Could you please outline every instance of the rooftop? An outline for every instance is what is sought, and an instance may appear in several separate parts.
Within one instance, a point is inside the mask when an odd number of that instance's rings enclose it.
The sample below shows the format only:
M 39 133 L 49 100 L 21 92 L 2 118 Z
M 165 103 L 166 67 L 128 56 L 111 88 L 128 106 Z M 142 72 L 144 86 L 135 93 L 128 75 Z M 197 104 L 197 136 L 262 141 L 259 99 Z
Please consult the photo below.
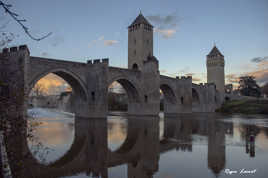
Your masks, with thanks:
M 215 45 L 208 55 L 209 56 L 215 56 L 219 55 L 223 57 L 224 57 L 216 46 L 217 45 Z
M 149 22 L 142 14 L 141 11 L 140 13 L 132 23 L 129 27 L 134 26 L 132 25 L 144 24 L 148 25 L 152 27 L 153 27 Z

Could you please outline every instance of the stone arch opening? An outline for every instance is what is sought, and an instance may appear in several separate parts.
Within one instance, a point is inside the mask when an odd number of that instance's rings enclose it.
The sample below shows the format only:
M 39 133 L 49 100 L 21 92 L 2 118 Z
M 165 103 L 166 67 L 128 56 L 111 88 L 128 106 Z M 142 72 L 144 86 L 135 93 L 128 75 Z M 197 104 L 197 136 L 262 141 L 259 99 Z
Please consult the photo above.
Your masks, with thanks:
M 175 104 L 177 103 L 176 96 L 173 90 L 170 86 L 166 84 L 162 84 L 161 86 L 160 84 L 160 110 L 165 111 L 163 112 L 167 111 L 170 106 Z
M 126 79 L 118 79 L 116 80 L 115 80 L 109 85 L 108 90 L 108 110 L 111 111 L 129 111 L 130 108 L 132 104 L 138 103 L 141 102 L 140 97 L 139 91 L 138 90 L 134 85 L 133 83 Z
M 142 128 L 138 127 L 137 128 L 137 123 L 136 119 L 138 119 L 134 116 L 129 116 L 127 117 L 127 121 L 125 124 L 126 128 L 125 133 L 124 132 L 125 137 L 123 141 L 120 145 L 120 146 L 113 150 L 112 151 L 116 154 L 121 155 L 125 155 L 129 153 L 134 147 L 136 144 L 140 134 L 142 133 Z
M 72 113 L 79 114 L 82 107 L 86 106 L 87 100 L 88 102 L 87 90 L 84 84 L 79 77 L 74 74 L 73 73 L 63 69 L 55 69 L 38 75 L 29 82 L 28 95 L 28 105 L 30 106 L 50 108 L 56 108 L 59 110 Z M 43 90 L 45 90 L 45 94 L 38 95 L 40 94 L 36 94 L 36 88 L 39 84 L 43 86 Z M 41 96 L 45 95 L 45 97 Z
M 139 70 L 139 68 L 137 64 L 135 62 L 132 66 L 132 69 L 137 70 Z
M 80 113 L 79 107 L 86 106 L 87 100 L 87 94 L 86 87 L 78 76 L 64 69 L 54 69 L 49 71 L 35 75 L 28 82 L 29 87 L 27 91 L 28 97 L 28 102 L 33 102 L 34 97 L 37 103 L 33 104 L 29 103 L 33 108 L 27 108 L 28 116 L 35 119 L 27 119 L 28 125 L 28 134 L 32 128 L 31 125 L 35 126 L 34 140 L 28 140 L 28 146 L 29 150 L 35 153 L 35 148 L 41 143 L 46 148 L 53 148 L 52 154 L 60 150 L 62 148 L 58 148 L 51 145 L 47 140 L 62 139 L 65 137 L 69 137 L 68 142 L 66 148 L 72 145 L 74 136 L 74 130 L 76 129 L 74 126 L 75 119 L 73 112 L 77 117 Z M 38 84 L 40 80 L 43 80 L 43 90 L 47 93 L 39 93 L 42 95 L 38 97 L 35 97 L 39 95 L 34 94 L 33 90 L 36 84 Z M 32 155 L 37 159 L 39 158 L 39 155 Z M 38 124 L 41 118 L 42 120 L 41 125 Z M 71 114 L 68 114 L 58 111 L 63 111 Z M 63 118 L 66 122 L 60 122 Z M 62 154 L 64 154 L 65 150 L 62 150 Z M 54 160 L 45 160 L 50 162 Z M 54 120 L 54 122 L 50 122 L 50 120 Z
M 29 86 L 28 95 L 29 95 L 32 89 L 39 80 L 49 75 L 49 74 L 53 74 L 59 77 L 65 81 L 72 89 L 72 91 L 75 95 L 80 97 L 83 101 L 87 101 L 88 97 L 87 96 L 87 91 L 85 86 L 81 79 L 77 76 L 71 72 L 64 69 L 56 69 L 40 74 L 32 80 L 29 82 Z

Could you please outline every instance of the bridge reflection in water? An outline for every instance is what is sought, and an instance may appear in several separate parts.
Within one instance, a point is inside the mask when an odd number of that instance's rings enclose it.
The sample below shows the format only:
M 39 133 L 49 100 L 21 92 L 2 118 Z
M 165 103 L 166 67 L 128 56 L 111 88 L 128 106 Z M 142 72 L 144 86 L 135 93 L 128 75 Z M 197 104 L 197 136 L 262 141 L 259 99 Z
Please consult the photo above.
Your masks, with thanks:
M 163 134 L 160 135 L 159 118 L 153 117 L 139 117 L 127 116 L 127 122 L 128 126 L 126 139 L 120 147 L 113 151 L 108 147 L 107 118 L 91 119 L 75 118 L 75 131 L 74 140 L 69 150 L 59 159 L 47 165 L 41 164 L 31 153 L 27 145 L 27 140 L 20 136 L 20 138 L 15 138 L 17 145 L 7 144 L 7 148 L 15 148 L 18 155 L 13 157 L 23 159 L 17 161 L 24 165 L 18 166 L 13 160 L 11 163 L 12 170 L 17 177 L 37 177 L 41 178 L 54 177 L 65 177 L 85 173 L 94 177 L 108 177 L 108 168 L 118 166 L 123 164 L 127 165 L 127 173 L 128 177 L 145 178 L 153 177 L 159 170 L 159 163 L 160 155 L 171 150 L 180 150 L 186 152 L 192 152 L 193 142 L 193 135 L 207 136 L 207 167 L 217 176 L 225 168 L 226 160 L 226 151 L 225 134 L 233 136 L 233 123 L 228 123 L 217 121 L 222 117 L 215 114 L 210 114 L 196 115 L 197 120 L 194 115 L 184 114 L 175 118 L 165 118 L 163 126 L 164 128 Z M 255 156 L 255 145 L 252 146 L 252 140 L 248 139 L 248 136 L 258 132 L 255 127 L 249 126 L 244 129 L 245 131 L 246 150 L 251 156 Z M 21 155 L 27 155 L 26 157 Z

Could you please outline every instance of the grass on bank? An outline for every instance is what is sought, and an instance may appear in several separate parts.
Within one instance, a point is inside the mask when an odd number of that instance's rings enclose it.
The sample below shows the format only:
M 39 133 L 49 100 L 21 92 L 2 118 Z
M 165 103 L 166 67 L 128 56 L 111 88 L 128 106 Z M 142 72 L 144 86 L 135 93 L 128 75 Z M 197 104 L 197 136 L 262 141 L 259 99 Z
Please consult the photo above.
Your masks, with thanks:
M 242 100 L 237 100 L 227 101 L 220 107 L 222 108 L 217 109 L 216 112 L 227 113 L 232 113 L 251 114 L 268 114 L 268 100 L 248 99 L 244 99 Z

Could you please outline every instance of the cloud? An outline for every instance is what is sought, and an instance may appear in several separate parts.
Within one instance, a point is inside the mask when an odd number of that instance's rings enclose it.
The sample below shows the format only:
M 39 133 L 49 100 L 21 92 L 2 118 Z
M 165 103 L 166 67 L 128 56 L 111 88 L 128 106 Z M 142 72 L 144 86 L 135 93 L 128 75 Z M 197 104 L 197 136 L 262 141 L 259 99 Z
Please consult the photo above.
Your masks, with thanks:
M 177 73 L 170 73 L 166 70 L 165 69 L 161 69 L 160 72 L 161 75 L 163 75 L 171 77 L 175 77 L 179 74 Z
M 153 15 L 145 17 L 151 22 L 152 22 L 152 24 L 160 28 L 172 27 L 176 27 L 177 26 L 179 21 L 177 16 L 176 15 L 172 15 L 162 16 L 162 17 L 159 15 Z
M 100 36 L 98 39 L 98 41 L 100 41 L 104 40 L 104 36 Z
M 126 92 L 122 85 L 116 81 L 112 83 L 108 88 L 109 92 L 120 93 L 126 93 Z
M 120 42 L 116 40 L 105 40 L 104 36 L 100 36 L 97 40 L 93 40 L 89 43 L 88 47 L 90 48 L 94 45 L 99 42 L 104 42 L 102 43 L 106 46 L 111 46 L 116 44 Z
M 168 71 L 164 69 L 162 69 L 161 68 L 160 73 L 166 73 Z
M 156 28 L 155 31 L 156 32 L 160 33 L 162 36 L 162 37 L 167 39 L 173 37 L 175 35 L 176 31 L 175 29 L 160 29 Z
M 227 74 L 226 76 L 225 74 L 225 79 L 227 83 L 236 84 L 240 83 L 239 82 L 239 79 L 240 75 L 234 74 Z
M 190 67 L 188 66 L 185 67 L 177 72 L 180 73 L 184 75 L 184 74 L 188 73 L 188 74 L 192 74 L 193 73 L 189 73 Z
M 60 93 L 65 91 L 69 91 L 71 87 L 69 85 L 66 81 L 54 74 L 49 74 L 39 80 L 36 84 L 42 86 L 43 89 L 45 94 L 47 95 L 60 94 Z
M 201 77 L 194 76 L 197 74 L 193 73 L 188 73 L 184 75 L 187 76 L 191 76 L 192 78 L 193 83 L 194 82 L 198 82 L 202 81 Z
M 257 61 L 257 65 L 249 72 L 245 72 L 238 74 L 231 74 L 225 75 L 225 78 L 227 83 L 231 83 L 237 86 L 239 85 L 239 77 L 244 76 L 254 76 L 255 78 L 255 79 L 259 85 L 262 85 L 268 82 L 268 61 L 264 56 L 263 59 L 265 60 L 255 60 L 253 61 Z
M 256 57 L 250 60 L 252 61 L 250 62 L 259 63 L 263 61 L 267 61 L 268 60 L 268 56 L 264 56 L 266 57 Z
M 41 56 L 45 57 L 49 56 L 49 53 L 45 52 L 43 52 L 42 51 Z
M 179 20 L 177 16 L 175 15 L 159 16 L 161 15 L 150 15 L 152 16 L 147 16 L 147 18 L 155 27 L 155 31 L 156 33 L 160 33 L 163 38 L 167 39 L 173 37 L 177 31 L 176 27 L 178 26 Z
M 192 73 L 187 73 L 184 75 L 188 76 L 192 76 L 196 74 Z
M 201 82 L 203 80 L 201 79 L 202 78 L 192 77 L 192 81 L 195 82 Z
M 111 46 L 118 43 L 118 41 L 114 40 L 104 40 L 104 45 L 107 46 Z
M 249 75 L 254 76 L 258 84 L 263 85 L 266 83 L 268 83 L 268 69 L 263 69 L 265 70 L 260 70 L 252 72 L 247 73 L 247 75 Z
M 186 75 L 190 69 L 190 68 L 191 67 L 187 66 L 182 69 L 176 72 L 171 73 L 164 69 L 162 69 L 161 68 L 160 73 L 167 76 L 174 77 L 181 75 Z
M 93 40 L 89 43 L 88 47 L 91 48 L 93 45 L 97 43 L 97 40 Z
M 257 82 L 261 85 L 266 84 L 264 83 L 268 82 L 268 62 L 267 58 L 263 57 L 264 60 L 261 60 L 261 61 L 257 63 L 257 67 L 256 70 L 249 72 L 246 73 L 246 75 L 250 75 L 254 76 Z
M 64 43 L 64 37 L 62 36 L 54 36 L 52 39 L 51 45 L 55 47 L 63 43 Z

